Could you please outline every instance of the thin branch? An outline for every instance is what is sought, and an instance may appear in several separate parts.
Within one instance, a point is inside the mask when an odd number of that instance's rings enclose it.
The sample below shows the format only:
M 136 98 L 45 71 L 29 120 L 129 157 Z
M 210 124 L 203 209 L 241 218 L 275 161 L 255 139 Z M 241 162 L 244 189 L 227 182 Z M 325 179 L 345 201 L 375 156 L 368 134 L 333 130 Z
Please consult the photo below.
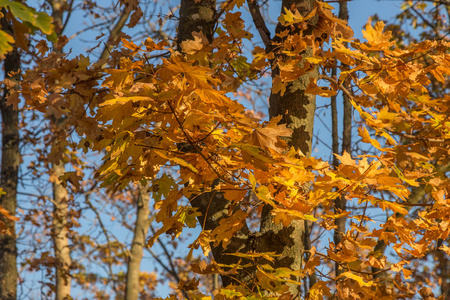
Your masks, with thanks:
M 252 18 L 255 25 L 266 48 L 266 52 L 270 52 L 271 42 L 270 32 L 267 27 L 263 17 L 261 13 L 260 8 L 257 2 L 257 0 L 247 0 L 247 1 Z
M 71 0 L 69 5 L 68 8 L 67 12 L 68 12 L 66 19 L 63 25 L 62 26 L 61 32 L 64 32 L 65 29 L 68 23 L 68 22 L 70 19 L 73 9 L 74 0 Z
M 196 153 L 200 155 L 203 159 L 209 166 L 211 169 L 218 177 L 219 178 L 227 183 L 234 185 L 238 185 L 239 183 L 233 181 L 226 178 L 220 174 L 219 173 L 212 165 L 208 158 L 203 154 L 201 150 L 192 139 L 188 133 L 184 129 L 183 125 L 176 114 L 174 109 L 170 102 L 168 101 L 167 100 L 168 105 L 172 112 L 172 113 L 181 129 L 189 144 L 195 149 Z M 229 173 L 227 172 L 229 171 L 224 170 L 231 178 L 235 177 L 235 176 Z M 244 181 L 243 184 L 247 185 Z
M 104 234 L 108 244 L 108 246 L 110 253 L 114 253 L 113 252 L 111 248 L 111 242 L 109 236 L 109 235 L 97 209 L 93 206 L 89 198 L 90 198 L 90 194 L 87 194 L 85 198 L 85 202 L 94 213 L 95 214 L 103 233 Z M 119 292 L 117 288 L 112 268 L 112 264 L 111 260 L 108 260 L 108 268 L 112 281 L 113 290 L 114 290 L 116 294 L 117 296 Z
M 126 21 L 130 15 L 133 10 L 133 6 L 131 5 L 127 5 L 121 15 L 119 19 L 115 25 L 110 32 L 109 36 L 108 41 L 111 41 L 116 40 L 119 34 L 124 26 Z M 106 44 L 99 58 L 99 60 L 106 59 L 109 55 L 112 48 L 112 46 L 107 44 Z

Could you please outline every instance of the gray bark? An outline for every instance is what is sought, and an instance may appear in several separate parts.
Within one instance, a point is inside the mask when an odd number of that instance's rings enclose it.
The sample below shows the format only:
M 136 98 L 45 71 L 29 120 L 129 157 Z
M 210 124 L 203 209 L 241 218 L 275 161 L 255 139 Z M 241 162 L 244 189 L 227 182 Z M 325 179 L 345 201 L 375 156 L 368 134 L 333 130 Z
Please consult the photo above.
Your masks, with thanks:
M 280 123 L 285 123 L 293 132 L 289 144 L 302 151 L 305 156 L 310 156 L 311 152 L 314 120 L 315 114 L 315 95 L 307 94 L 305 92 L 311 78 L 318 77 L 318 70 L 316 68 L 307 74 L 288 84 L 285 95 L 271 93 L 269 101 L 269 117 L 283 116 Z M 274 251 L 278 254 L 283 254 L 276 260 L 275 267 L 287 267 L 294 270 L 299 270 L 302 268 L 306 237 L 305 236 L 305 221 L 299 220 L 293 220 L 290 226 L 285 227 L 281 224 L 274 224 L 270 206 L 265 206 L 262 212 L 260 232 L 266 237 L 262 241 L 263 251 Z M 282 12 L 284 12 L 284 8 L 291 9 L 294 5 L 302 15 L 308 14 L 314 7 L 315 1 L 307 0 L 282 0 Z M 288 287 L 290 292 L 295 298 L 300 298 L 300 286 L 292 284 Z M 305 35 L 311 33 L 315 24 L 318 20 L 314 17 L 310 22 L 309 27 L 305 32 Z M 273 75 L 277 75 L 278 71 L 275 66 L 273 69 Z M 311 55 L 310 50 L 306 50 L 305 56 Z M 277 31 L 285 29 L 278 24 Z M 305 189 L 310 188 L 305 185 Z

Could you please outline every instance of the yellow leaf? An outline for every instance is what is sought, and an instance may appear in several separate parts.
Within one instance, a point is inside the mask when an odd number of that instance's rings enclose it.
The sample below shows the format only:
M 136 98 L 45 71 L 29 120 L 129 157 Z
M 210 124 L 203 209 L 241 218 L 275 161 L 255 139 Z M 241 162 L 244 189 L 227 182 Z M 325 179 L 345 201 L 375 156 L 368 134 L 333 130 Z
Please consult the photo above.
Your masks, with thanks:
M 13 50 L 13 46 L 10 44 L 14 43 L 14 38 L 10 35 L 5 32 L 6 31 L 0 30 L 0 58 L 3 58 L 4 55 Z
M 408 210 L 407 210 L 400 204 L 394 202 L 386 201 L 380 201 L 376 204 L 378 204 L 378 206 L 384 210 L 389 209 L 396 213 L 399 213 L 403 215 L 407 215 L 408 214 Z
M 345 150 L 342 156 L 341 156 L 337 154 L 333 154 L 340 160 L 341 164 L 345 165 L 354 166 L 356 167 L 356 162 L 351 158 L 350 154 L 346 151 Z
M 358 284 L 362 287 L 369 287 L 373 285 L 373 281 L 371 281 L 365 282 L 363 278 L 357 275 L 350 272 L 344 272 L 335 279 L 345 278 L 344 277 L 352 279 L 358 282 Z
M 244 224 L 245 220 L 248 215 L 247 213 L 241 210 L 239 210 L 229 217 L 220 220 L 218 226 L 213 230 L 212 234 L 215 238 L 215 244 L 218 245 L 221 241 L 224 248 L 231 242 L 231 238 L 241 229 Z
M 304 214 L 298 211 L 285 209 L 278 208 L 274 208 L 272 212 L 274 216 L 274 222 L 277 223 L 281 222 L 283 225 L 288 226 L 291 222 L 293 219 L 302 220 L 317 221 L 317 220 L 314 216 L 310 215 Z
M 292 24 L 303 22 L 310 19 L 316 15 L 316 13 L 317 9 L 315 7 L 312 11 L 311 10 L 307 16 L 303 17 L 298 10 L 294 12 L 285 7 L 284 8 L 285 12 L 281 14 L 278 20 L 281 24 L 285 26 L 290 25 L 294 25 Z
M 363 37 L 367 40 L 369 44 L 376 46 L 378 47 L 376 48 L 385 47 L 391 44 L 390 40 L 392 36 L 391 31 L 383 32 L 384 26 L 384 22 L 380 21 L 376 23 L 375 27 L 372 27 L 371 22 L 371 18 L 369 18 L 369 19 L 366 26 L 366 30 L 362 30 Z
M 186 161 L 178 157 L 171 157 L 167 155 L 162 151 L 155 151 L 158 155 L 165 159 L 169 160 L 179 165 L 187 168 L 192 171 L 192 172 L 197 174 L 198 172 L 198 171 L 193 165 Z
M 324 297 L 329 297 L 331 296 L 330 289 L 324 281 L 319 281 L 318 283 L 317 281 L 309 291 L 309 300 L 323 300 L 324 298 Z M 325 298 L 326 300 L 327 299 L 329 298 Z
M 359 127 L 358 130 L 359 134 L 362 138 L 362 141 L 370 144 L 379 150 L 382 150 L 380 143 L 376 140 L 371 138 L 370 135 L 370 134 L 366 128 L 364 127 Z

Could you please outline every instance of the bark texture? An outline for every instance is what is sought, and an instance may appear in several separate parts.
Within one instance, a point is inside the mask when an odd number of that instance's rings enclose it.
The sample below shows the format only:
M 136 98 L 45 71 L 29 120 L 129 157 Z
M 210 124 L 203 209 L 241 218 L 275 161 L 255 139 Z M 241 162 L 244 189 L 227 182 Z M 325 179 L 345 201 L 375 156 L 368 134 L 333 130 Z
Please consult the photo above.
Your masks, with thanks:
M 193 39 L 192 32 L 202 32 L 207 38 L 211 42 L 213 38 L 214 28 L 217 19 L 215 18 L 216 12 L 215 8 L 216 4 L 216 0 L 205 0 L 201 1 L 191 0 L 181 0 L 180 11 L 180 19 L 179 21 L 177 42 L 178 46 L 184 41 Z
M 198 218 L 201 225 L 204 224 L 204 230 L 213 230 L 218 227 L 221 220 L 229 216 L 229 213 L 231 209 L 231 202 L 224 198 L 223 194 L 215 192 L 209 192 L 194 196 L 191 200 L 191 205 L 196 208 L 203 214 Z M 232 255 L 227 255 L 227 253 L 235 253 L 237 252 L 246 253 L 251 250 L 255 250 L 256 244 L 255 236 L 251 234 L 246 224 L 245 224 L 231 240 L 229 245 L 225 248 L 220 245 L 216 247 L 212 246 L 211 248 L 214 259 L 217 263 L 227 265 L 238 264 L 240 260 L 242 264 L 246 264 L 251 262 Z M 231 276 L 222 276 L 222 282 L 224 287 L 230 284 L 238 284 L 243 283 L 251 289 L 253 286 L 253 277 L 255 269 L 253 267 L 249 267 Z
M 13 216 L 15 215 L 17 203 L 17 194 L 18 170 L 20 161 L 19 144 L 19 118 L 18 111 L 14 110 L 12 106 L 6 104 L 8 92 L 7 88 L 4 88 L 0 106 L 2 117 L 2 147 L 1 170 L 1 187 L 6 194 L 0 196 L 0 207 L 4 208 Z M 0 232 L 0 299 L 5 300 L 14 300 L 17 296 L 17 283 L 18 275 L 16 258 L 17 254 L 16 243 L 15 222 L 7 219 L 0 213 L 0 222 L 4 222 L 7 227 L 7 232 Z M 20 56 L 18 50 L 14 47 L 13 51 L 9 53 L 5 56 L 4 63 L 5 78 L 9 78 L 13 80 L 19 80 L 19 75 L 13 75 L 9 72 L 17 72 L 20 68 Z M 12 28 L 5 18 L 1 18 L 1 28 L 12 35 Z
M 302 152 L 306 156 L 310 156 L 311 152 L 315 111 L 315 95 L 307 94 L 305 92 L 311 78 L 317 78 L 319 74 L 317 68 L 289 84 L 284 95 L 272 93 L 269 100 L 269 114 L 270 118 L 282 116 L 281 123 L 285 123 L 293 132 L 289 144 Z M 308 239 L 305 235 L 305 231 L 307 226 L 306 221 L 298 220 L 293 221 L 290 226 L 285 227 L 281 224 L 274 224 L 270 206 L 264 206 L 262 213 L 262 217 L 260 231 L 264 237 L 261 243 L 263 246 L 261 251 L 273 251 L 279 254 L 283 254 L 275 261 L 275 267 L 286 267 L 299 271 L 302 267 L 305 248 L 305 243 Z M 296 7 L 300 14 L 307 15 L 314 7 L 315 1 L 307 0 L 282 0 L 282 11 Z M 295 298 L 300 298 L 300 286 L 292 284 L 288 287 L 290 292 Z M 309 24 L 309 28 L 305 32 L 306 35 L 311 33 L 318 19 L 313 18 Z M 277 31 L 286 30 L 278 24 Z M 310 50 L 308 50 L 303 54 L 306 56 L 311 55 Z M 273 66 L 273 75 L 277 74 L 278 70 Z M 309 186 L 305 185 L 303 189 L 307 190 Z
M 56 284 L 55 299 L 57 300 L 70 299 L 71 281 L 70 269 L 71 263 L 69 240 L 68 215 L 68 193 L 66 188 L 61 183 L 58 178 L 53 183 L 53 191 L 54 209 L 52 223 L 52 236 L 54 244 L 54 248 L 56 263 Z M 54 165 L 53 168 L 54 175 L 57 177 L 62 176 L 65 172 L 65 168 L 62 162 L 58 165 Z
M 55 268 L 56 272 L 55 287 L 55 300 L 71 299 L 71 277 L 70 270 L 71 262 L 69 241 L 68 214 L 69 209 L 68 204 L 68 192 L 66 187 L 57 178 L 65 173 L 65 166 L 62 160 L 57 164 L 53 164 L 51 172 L 57 177 L 53 183 L 53 192 L 54 208 L 52 224 L 52 236 L 54 244 L 54 252 L 56 263 Z M 68 4 L 66 0 L 54 0 L 50 2 L 52 9 L 52 16 L 54 20 L 55 28 L 55 33 L 59 38 L 62 34 L 64 29 L 63 14 L 67 10 Z M 60 128 L 54 126 L 53 130 L 58 136 Z M 63 49 L 56 49 L 56 43 L 53 43 L 54 51 L 60 52 Z M 65 136 L 64 133 L 60 135 Z M 57 120 L 55 123 L 59 123 Z
M 139 183 L 138 192 L 136 220 L 135 225 L 133 239 L 130 251 L 130 255 L 127 268 L 125 298 L 125 300 L 137 300 L 139 297 L 140 286 L 139 282 L 140 266 L 143 255 L 143 251 L 146 244 L 146 241 L 145 241 L 150 224 L 149 217 L 150 212 L 149 207 L 149 203 L 150 197 L 146 187 L 142 186 Z

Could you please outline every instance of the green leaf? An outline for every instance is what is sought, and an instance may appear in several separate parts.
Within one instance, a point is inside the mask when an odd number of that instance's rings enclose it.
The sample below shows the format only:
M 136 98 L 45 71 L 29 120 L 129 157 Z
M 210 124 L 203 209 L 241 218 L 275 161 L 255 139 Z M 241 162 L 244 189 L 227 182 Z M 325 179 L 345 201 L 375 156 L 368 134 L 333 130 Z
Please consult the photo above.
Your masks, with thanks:
M 35 24 L 33 24 L 41 30 L 41 32 L 47 35 L 51 35 L 54 31 L 53 20 L 49 15 L 43 12 L 37 12 L 37 16 Z
M 43 12 L 36 12 L 36 10 L 21 3 L 14 1 L 4 0 L 0 0 L 0 7 L 8 7 L 10 12 L 14 17 L 19 19 L 25 23 L 28 23 L 32 29 L 39 29 L 43 33 L 47 35 L 51 35 L 54 31 L 52 19 L 49 15 Z
M 159 202 L 162 198 L 162 196 L 167 197 L 167 196 L 172 189 L 176 187 L 176 185 L 173 179 L 169 176 L 165 174 L 163 174 L 161 178 L 154 181 L 153 186 L 153 198 L 155 202 Z
M 185 224 L 190 228 L 195 228 L 197 224 L 197 220 L 196 217 L 201 215 L 201 213 L 196 211 L 197 209 L 198 208 L 186 207 L 180 214 L 179 221 Z

